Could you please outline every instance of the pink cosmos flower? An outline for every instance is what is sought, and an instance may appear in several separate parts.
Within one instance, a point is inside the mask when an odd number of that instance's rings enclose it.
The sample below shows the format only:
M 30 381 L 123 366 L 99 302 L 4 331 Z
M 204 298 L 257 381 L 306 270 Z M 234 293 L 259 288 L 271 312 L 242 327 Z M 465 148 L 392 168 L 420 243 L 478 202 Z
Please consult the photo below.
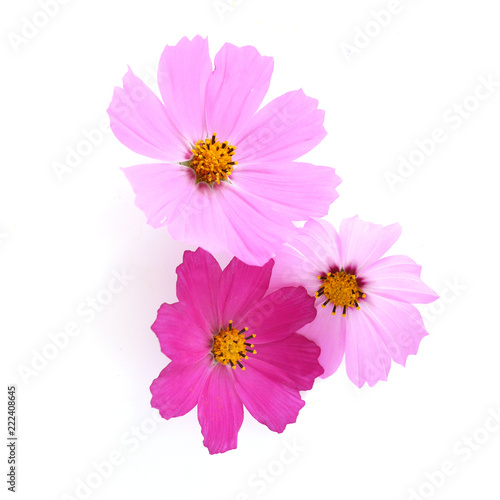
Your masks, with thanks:
M 338 195 L 335 189 L 341 181 L 332 168 L 294 161 L 317 145 L 326 135 L 323 125 L 324 112 L 317 108 L 317 100 L 308 97 L 300 90 L 288 92 L 259 109 L 268 89 L 273 69 L 273 58 L 261 56 L 252 46 L 239 47 L 226 43 L 216 56 L 214 71 L 209 55 L 207 39 L 197 36 L 191 41 L 184 37 L 176 46 L 167 46 L 161 56 L 158 72 L 158 83 L 163 102 L 129 69 L 123 80 L 123 88 L 116 88 L 108 111 L 115 136 L 134 152 L 161 161 L 123 169 L 136 194 L 136 203 L 153 227 L 167 226 L 172 237 L 204 248 L 212 252 L 225 251 L 250 264 L 264 265 L 290 236 L 294 229 L 293 221 L 304 221 L 311 217 L 323 217 Z
M 382 257 L 399 237 L 402 229 L 397 223 L 385 227 L 366 222 L 355 217 L 341 221 L 339 234 L 327 221 L 310 220 L 284 250 L 276 256 L 271 288 L 287 285 L 302 285 L 316 298 L 317 318 L 298 332 L 315 342 L 321 349 L 320 362 L 324 369 L 323 379 L 337 370 L 344 356 L 348 377 L 360 388 L 366 381 L 371 387 L 378 381 L 387 379 L 392 359 L 404 367 L 408 354 L 416 354 L 421 339 L 427 335 L 420 312 L 411 304 L 432 302 L 439 297 L 420 280 L 421 267 L 408 257 L 401 255 Z
M 202 249 L 185 252 L 183 262 L 178 268 L 177 295 L 179 303 L 161 305 L 152 328 L 158 337 L 162 352 L 172 360 L 151 385 L 152 404 L 165 419 L 184 415 L 198 405 L 198 416 L 205 444 L 211 454 L 224 452 L 236 448 L 238 432 L 243 420 L 243 405 L 254 418 L 278 433 L 282 432 L 287 424 L 295 422 L 299 411 L 305 405 L 298 391 L 311 389 L 314 379 L 323 372 L 318 360 L 319 348 L 311 341 L 295 332 L 316 317 L 314 302 L 303 287 L 289 287 L 280 289 L 266 296 L 274 262 L 270 261 L 262 267 L 248 266 L 235 257 L 223 271 L 213 256 Z

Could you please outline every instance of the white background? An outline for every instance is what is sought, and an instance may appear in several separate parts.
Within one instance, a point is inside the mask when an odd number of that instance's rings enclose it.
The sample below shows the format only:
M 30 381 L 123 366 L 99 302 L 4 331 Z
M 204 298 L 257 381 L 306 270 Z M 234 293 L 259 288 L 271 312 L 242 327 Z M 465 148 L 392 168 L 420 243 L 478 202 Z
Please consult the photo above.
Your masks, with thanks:
M 386 500 L 500 498 L 500 436 L 488 415 L 500 412 L 500 381 L 498 309 L 498 214 L 500 86 L 478 104 L 473 97 L 481 78 L 500 82 L 500 49 L 499 13 L 493 0 L 403 0 L 385 27 L 370 23 L 367 47 L 353 51 L 349 62 L 340 44 L 358 41 L 374 13 L 395 5 L 387 0 L 334 1 L 242 0 L 220 18 L 211 0 L 177 1 L 71 0 L 19 47 L 14 43 L 27 19 L 44 23 L 37 0 L 3 1 L 1 9 L 1 96 L 0 261 L 3 400 L 7 384 L 18 384 L 18 499 L 66 499 L 86 496 L 80 481 L 91 481 L 90 499 L 259 499 L 322 498 Z M 195 411 L 182 418 L 157 423 L 150 405 L 149 385 L 167 362 L 150 327 L 162 302 L 175 302 L 175 270 L 187 246 L 170 238 L 166 229 L 152 230 L 133 201 L 133 193 L 120 168 L 144 161 L 107 133 L 78 165 L 58 179 L 53 165 L 65 162 L 69 147 L 76 148 L 106 117 L 105 110 L 128 65 L 151 85 L 164 46 L 197 34 L 208 35 L 212 57 L 225 41 L 252 46 L 275 59 L 275 70 L 267 101 L 297 87 L 318 99 L 326 114 L 327 138 L 305 159 L 335 167 L 344 181 L 328 218 L 334 223 L 355 214 L 377 223 L 401 222 L 404 233 L 392 252 L 407 254 L 423 266 L 423 279 L 444 298 L 433 307 L 421 307 L 430 333 L 405 368 L 393 365 L 387 382 L 359 390 L 348 379 L 343 365 L 333 377 L 317 382 L 296 422 L 278 436 L 246 415 L 236 451 L 211 457 L 203 446 Z M 416 147 L 414 140 L 430 138 L 435 128 L 444 129 L 446 140 L 391 191 L 386 172 L 397 173 L 400 154 L 407 158 Z M 135 275 L 93 318 L 85 302 L 93 297 L 110 298 L 106 289 L 115 272 Z M 54 354 L 51 337 L 64 329 L 73 322 L 80 328 L 65 348 Z M 95 466 L 111 456 L 123 458 L 104 479 L 96 474 Z M 474 111 L 459 121 L 454 107 L 465 102 Z M 436 474 L 446 461 L 455 473 L 445 476 Z M 19 371 L 34 364 L 36 371 L 24 378 Z M 297 448 L 296 456 L 283 452 L 287 445 Z M 6 465 L 6 447 L 0 459 Z M 141 437 L 132 437 L 137 426 Z

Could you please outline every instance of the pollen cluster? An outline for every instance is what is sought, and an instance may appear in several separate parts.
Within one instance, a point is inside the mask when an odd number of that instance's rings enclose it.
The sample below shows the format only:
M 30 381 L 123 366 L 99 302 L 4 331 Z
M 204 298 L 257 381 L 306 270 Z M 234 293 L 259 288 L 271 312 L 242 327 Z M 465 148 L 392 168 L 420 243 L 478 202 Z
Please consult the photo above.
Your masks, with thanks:
M 335 315 L 337 307 L 341 307 L 344 318 L 347 313 L 347 308 L 360 308 L 358 299 L 367 297 L 360 288 L 355 275 L 349 274 L 343 270 L 333 273 L 329 272 L 326 276 L 317 276 L 323 283 L 316 293 L 316 298 L 324 295 L 327 300 L 321 306 L 325 307 L 331 302 L 333 306 L 332 314 Z
M 215 132 L 210 139 L 201 140 L 197 142 L 192 150 L 193 156 L 188 165 L 195 170 L 197 182 L 204 182 L 212 186 L 214 182 L 219 185 L 221 181 L 227 181 L 232 172 L 234 165 L 238 165 L 233 160 L 232 156 L 234 155 L 236 147 L 231 145 L 226 141 L 222 142 L 218 141 Z
M 233 322 L 229 320 L 229 327 L 220 330 L 218 334 L 214 338 L 212 352 L 216 361 L 224 365 L 229 363 L 234 370 L 237 364 L 243 370 L 245 369 L 240 360 L 243 359 L 248 359 L 248 354 L 255 354 L 254 345 L 249 343 L 248 340 L 255 337 L 255 334 L 244 337 L 249 328 L 246 327 L 239 331 L 233 327 Z

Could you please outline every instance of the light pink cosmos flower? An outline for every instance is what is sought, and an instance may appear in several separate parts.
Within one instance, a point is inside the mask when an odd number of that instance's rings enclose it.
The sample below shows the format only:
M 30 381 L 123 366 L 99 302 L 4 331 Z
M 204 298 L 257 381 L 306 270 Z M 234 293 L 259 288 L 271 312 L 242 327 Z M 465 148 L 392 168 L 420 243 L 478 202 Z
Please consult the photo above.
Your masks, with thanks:
M 281 433 L 287 424 L 295 422 L 299 411 L 305 405 L 298 391 L 311 389 L 314 379 L 323 372 L 318 360 L 320 349 L 312 342 L 295 332 L 316 317 L 314 302 L 303 287 L 286 287 L 266 295 L 274 262 L 270 261 L 262 267 L 248 266 L 235 257 L 223 271 L 213 256 L 202 249 L 185 252 L 183 262 L 177 269 L 177 304 L 162 304 L 152 328 L 158 337 L 162 352 L 172 360 L 151 385 L 152 404 L 165 419 L 184 415 L 198 405 L 198 416 L 205 444 L 211 454 L 224 452 L 236 448 L 238 432 L 243 420 L 243 405 L 254 418 L 274 431 Z
M 191 41 L 184 37 L 176 46 L 167 46 L 161 56 L 158 72 L 158 83 L 163 102 L 129 69 L 123 80 L 123 88 L 116 88 L 108 111 L 114 136 L 135 152 L 161 162 L 134 166 L 123 170 L 136 193 L 136 203 L 153 227 L 167 226 L 172 237 L 204 248 L 212 252 L 225 251 L 250 264 L 264 265 L 290 236 L 294 228 L 292 221 L 304 221 L 311 217 L 323 217 L 338 195 L 335 189 L 341 181 L 332 168 L 294 161 L 317 145 L 327 135 L 323 126 L 324 112 L 317 108 L 318 101 L 306 96 L 302 90 L 288 92 L 258 110 L 268 89 L 273 69 L 273 58 L 261 56 L 252 46 L 238 47 L 228 43 L 216 54 L 214 71 L 209 55 L 207 39 L 197 36 Z
M 298 332 L 315 342 L 321 349 L 320 362 L 325 371 L 322 377 L 328 377 L 337 370 L 344 356 L 348 376 L 359 388 L 366 382 L 372 387 L 378 380 L 386 380 L 390 369 L 391 359 L 404 366 L 409 354 L 416 354 L 421 340 L 427 334 L 420 314 L 412 303 L 430 303 L 439 297 L 420 280 L 421 267 L 408 257 L 401 255 L 382 257 L 401 235 L 401 227 L 396 223 L 385 227 L 366 222 L 355 217 L 341 221 L 339 234 L 327 221 L 310 220 L 284 250 L 276 256 L 271 288 L 287 285 L 304 286 L 312 296 L 316 296 L 317 318 Z

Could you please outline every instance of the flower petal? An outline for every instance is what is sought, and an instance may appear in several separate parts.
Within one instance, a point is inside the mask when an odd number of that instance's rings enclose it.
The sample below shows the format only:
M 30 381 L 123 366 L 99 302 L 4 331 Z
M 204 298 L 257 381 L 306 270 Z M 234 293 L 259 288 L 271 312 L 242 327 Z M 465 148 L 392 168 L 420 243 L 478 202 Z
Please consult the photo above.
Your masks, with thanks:
M 342 248 L 342 260 L 343 266 L 348 272 L 353 269 L 356 274 L 361 274 L 363 270 L 370 266 L 383 256 L 386 252 L 397 240 L 401 233 L 401 228 L 398 223 L 387 226 L 379 225 L 363 221 L 357 217 L 342 220 L 340 227 L 340 237 Z
M 163 303 L 158 311 L 157 318 L 151 328 L 158 338 L 160 343 L 161 351 L 172 360 L 179 364 L 191 364 L 196 362 L 205 357 L 210 351 L 212 347 L 212 336 L 209 330 L 201 328 L 191 320 L 190 309 L 178 303 L 172 304 Z
M 302 401 L 298 390 L 286 384 L 289 380 L 285 372 L 278 368 L 253 357 L 246 361 L 246 370 L 235 370 L 236 389 L 243 403 L 252 416 L 271 430 L 279 433 L 283 432 L 287 424 L 296 422 L 299 411 L 306 404 Z
M 308 295 L 306 290 L 302 287 L 286 287 L 275 291 L 265 297 L 249 310 L 246 317 L 241 322 L 249 328 L 249 334 L 257 334 L 253 344 L 261 344 L 281 340 L 296 332 L 305 325 L 313 320 L 316 315 L 316 310 L 314 306 L 314 298 Z
M 238 394 L 235 389 L 233 374 L 228 366 L 217 363 L 213 368 L 210 377 L 201 393 L 198 405 L 198 417 L 204 438 L 204 444 L 211 454 L 220 453 L 237 448 L 237 435 L 243 421 L 243 405 Z
M 145 214 L 150 225 L 156 228 L 161 227 L 178 218 L 183 221 L 188 218 L 191 211 L 189 202 L 195 189 L 195 179 L 192 169 L 176 164 L 157 163 L 140 165 L 124 168 L 123 171 L 131 185 L 136 195 L 135 203 Z
M 235 327 L 242 328 L 246 325 L 240 325 L 240 320 L 244 317 L 248 310 L 254 306 L 264 295 L 268 291 L 269 282 L 274 262 L 272 259 L 262 267 L 250 266 L 245 263 L 234 257 L 223 271 L 219 287 L 219 294 L 220 316 L 222 324 L 226 324 L 230 320 L 234 321 Z
M 217 54 L 215 58 L 215 69 L 208 81 L 205 98 L 207 129 L 209 135 L 215 132 L 221 141 L 228 140 L 230 144 L 241 128 L 247 124 L 259 107 L 268 89 L 273 69 L 273 58 L 261 56 L 255 48 L 250 46 L 239 47 L 226 43 Z
M 359 387 L 363 386 L 366 381 L 370 387 L 381 380 L 386 380 L 390 369 L 391 358 L 385 344 L 379 335 L 376 328 L 365 312 L 366 306 L 358 311 L 348 311 L 346 326 L 346 339 L 345 358 L 347 374 L 351 381 Z
M 211 371 L 212 357 L 207 356 L 196 363 L 188 365 L 182 365 L 175 362 L 171 362 L 163 369 L 158 378 L 154 380 L 151 386 L 152 399 L 151 402 L 152 407 L 157 408 L 163 418 L 168 419 L 184 415 L 194 408 L 198 401 L 199 396 Z
M 309 151 L 322 141 L 326 134 L 323 124 L 325 111 L 317 109 L 318 101 L 305 95 L 302 90 L 289 92 L 275 99 L 262 108 L 239 133 L 234 139 L 238 149 L 235 159 L 241 163 L 254 162 L 271 162 L 287 160 L 295 160 Z
M 341 267 L 340 248 L 340 240 L 338 234 L 331 224 L 324 220 L 309 219 L 303 228 L 296 230 L 293 237 L 289 242 L 276 256 L 270 288 L 272 289 L 288 285 L 305 286 L 310 295 L 314 295 L 319 286 L 318 276 L 328 272 L 332 269 Z
M 208 79 L 212 72 L 212 65 L 209 54 L 208 45 L 208 40 L 196 35 L 191 42 L 186 36 L 180 40 L 177 45 L 166 47 L 161 57 L 158 70 L 158 82 L 163 101 L 173 121 L 184 136 L 193 143 L 206 137 L 205 112 L 204 103 L 206 86 Z
M 310 323 L 302 328 L 298 332 L 314 342 L 320 347 L 321 351 L 319 361 L 325 372 L 320 377 L 326 378 L 335 373 L 341 363 L 345 353 L 346 331 L 346 319 L 340 314 L 332 315 L 332 306 L 323 308 L 318 300 L 317 314 L 316 318 Z
M 178 217 L 169 224 L 168 229 L 173 238 L 193 244 L 197 244 L 213 253 L 223 251 L 237 257 L 244 262 L 251 265 L 264 265 L 272 257 L 295 228 L 291 222 L 278 213 L 271 214 L 267 213 L 261 203 L 253 197 L 240 192 L 234 185 L 225 182 L 211 187 L 204 183 L 199 183 L 196 187 L 182 212 L 182 217 Z
M 257 345 L 258 349 L 257 356 L 259 360 L 274 366 L 282 370 L 286 377 L 286 384 L 291 387 L 301 390 L 311 390 L 315 379 L 323 373 L 323 369 L 318 362 L 318 357 L 320 353 L 320 348 L 313 342 L 309 340 L 302 335 L 297 334 L 293 334 L 281 341 Z
M 116 86 L 112 101 L 107 111 L 111 122 L 111 128 L 115 136 L 126 146 L 135 152 L 156 159 L 171 161 L 185 161 L 191 157 L 189 144 L 181 135 L 171 120 L 164 106 L 158 98 L 139 78 L 135 76 L 129 68 L 123 79 L 123 89 Z
M 218 263 L 212 255 L 199 247 L 195 252 L 189 251 L 184 252 L 183 261 L 177 268 L 177 297 L 184 308 L 190 321 L 183 321 L 189 325 L 193 322 L 209 333 L 216 334 L 219 330 L 221 325 L 218 312 L 218 287 L 222 272 Z M 189 335 L 189 331 L 184 334 Z
M 276 160 L 271 163 L 249 164 L 240 165 L 233 173 L 231 179 L 240 189 L 251 194 L 260 200 L 270 214 L 276 211 L 292 220 L 306 220 L 311 217 L 321 217 L 327 214 L 330 205 L 339 196 L 335 188 L 341 183 L 341 179 L 336 175 L 334 168 L 302 163 Z
M 417 353 L 420 342 L 427 334 L 421 315 L 414 305 L 374 296 L 370 300 L 363 301 L 362 306 L 365 311 L 367 316 L 375 328 L 378 335 L 384 343 L 388 352 L 394 361 L 405 366 L 408 355 Z
M 373 264 L 363 272 L 363 278 L 366 284 L 363 285 L 363 291 L 368 294 L 376 294 L 387 298 L 410 303 L 430 303 L 437 299 L 438 295 L 420 280 L 421 267 L 411 259 L 405 256 L 399 255 L 397 256 L 388 256 L 378 261 Z

